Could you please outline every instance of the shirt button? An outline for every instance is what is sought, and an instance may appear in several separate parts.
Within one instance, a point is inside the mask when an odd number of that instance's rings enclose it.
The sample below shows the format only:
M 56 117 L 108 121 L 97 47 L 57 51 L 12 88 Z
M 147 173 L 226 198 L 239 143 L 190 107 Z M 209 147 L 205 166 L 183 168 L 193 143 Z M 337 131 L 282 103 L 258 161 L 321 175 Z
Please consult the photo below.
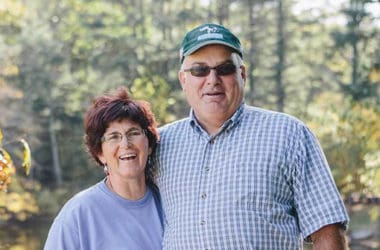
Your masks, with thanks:
M 205 220 L 201 220 L 200 225 L 205 225 L 206 221 L 205 223 Z
M 206 193 L 203 193 L 201 196 L 202 199 L 206 199 L 207 195 Z
M 215 140 L 213 139 L 211 139 L 210 142 L 210 144 L 214 144 Z
M 208 172 L 209 172 L 210 168 L 209 167 L 205 167 L 205 171 Z

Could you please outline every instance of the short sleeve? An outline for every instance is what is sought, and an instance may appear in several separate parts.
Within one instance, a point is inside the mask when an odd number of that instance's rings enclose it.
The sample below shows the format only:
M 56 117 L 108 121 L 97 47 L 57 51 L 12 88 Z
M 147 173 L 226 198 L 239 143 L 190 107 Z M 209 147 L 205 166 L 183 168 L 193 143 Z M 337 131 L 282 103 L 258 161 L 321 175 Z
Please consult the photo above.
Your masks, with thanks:
M 300 124 L 297 134 L 294 152 L 295 175 L 294 178 L 294 201 L 298 217 L 300 229 L 305 238 L 322 227 L 330 224 L 341 223 L 345 228 L 348 224 L 348 216 L 346 212 L 345 207 L 335 183 L 325 156 L 316 138 L 306 126 Z
M 57 217 L 54 221 L 50 229 L 44 246 L 44 250 L 53 250 L 76 249 L 80 249 L 79 239 L 79 235 L 78 230 L 74 227 L 73 223 L 64 223 L 61 217 Z

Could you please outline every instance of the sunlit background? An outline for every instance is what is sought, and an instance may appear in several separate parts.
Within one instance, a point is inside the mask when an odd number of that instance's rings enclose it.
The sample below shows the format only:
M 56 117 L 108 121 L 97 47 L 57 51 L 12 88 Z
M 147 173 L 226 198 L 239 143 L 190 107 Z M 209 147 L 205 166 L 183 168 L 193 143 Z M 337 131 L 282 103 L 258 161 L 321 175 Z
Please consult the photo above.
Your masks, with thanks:
M 84 112 L 94 96 L 125 85 L 135 97 L 150 101 L 160 125 L 187 116 L 189 109 L 177 79 L 179 45 L 186 30 L 205 22 L 222 23 L 238 35 L 244 47 L 244 58 L 247 70 L 245 103 L 290 114 L 304 121 L 317 136 L 326 154 L 334 178 L 347 207 L 351 220 L 348 233 L 351 249 L 380 249 L 380 10 L 380 0 L 247 0 L 235 1 L 219 0 L 186 1 L 172 0 L 109 1 L 99 0 L 0 0 L 0 231 L 0 249 L 25 250 L 42 249 L 50 224 L 62 205 L 75 193 L 95 183 L 103 177 L 102 170 L 89 160 L 82 143 Z

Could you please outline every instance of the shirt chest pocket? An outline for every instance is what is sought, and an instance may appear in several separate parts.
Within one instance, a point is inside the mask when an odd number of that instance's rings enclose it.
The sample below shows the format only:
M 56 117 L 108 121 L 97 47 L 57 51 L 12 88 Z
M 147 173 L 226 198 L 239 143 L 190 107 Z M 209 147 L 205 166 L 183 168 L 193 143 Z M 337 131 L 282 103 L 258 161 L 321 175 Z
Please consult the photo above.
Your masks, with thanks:
M 239 162 L 222 165 L 220 169 L 215 171 L 213 178 L 218 180 L 216 186 L 220 197 L 223 197 L 228 201 L 232 208 L 239 209 L 265 212 L 269 209 L 276 209 L 276 206 L 281 206 L 282 203 L 289 203 L 292 196 L 291 188 L 286 183 L 283 178 L 280 168 L 272 163 L 263 161 L 261 162 Z

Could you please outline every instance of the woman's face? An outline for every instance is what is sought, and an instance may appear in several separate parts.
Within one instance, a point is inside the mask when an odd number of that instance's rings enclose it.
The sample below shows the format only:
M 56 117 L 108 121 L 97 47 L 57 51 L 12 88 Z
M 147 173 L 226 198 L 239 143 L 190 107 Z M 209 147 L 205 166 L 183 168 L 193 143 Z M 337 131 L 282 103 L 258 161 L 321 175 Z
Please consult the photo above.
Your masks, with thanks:
M 98 156 L 100 161 L 108 166 L 109 177 L 112 179 L 118 179 L 118 181 L 141 180 L 145 178 L 144 171 L 148 157 L 152 151 L 149 145 L 147 136 L 139 124 L 124 118 L 123 120 L 111 122 L 105 132 L 102 138 L 102 151 Z

